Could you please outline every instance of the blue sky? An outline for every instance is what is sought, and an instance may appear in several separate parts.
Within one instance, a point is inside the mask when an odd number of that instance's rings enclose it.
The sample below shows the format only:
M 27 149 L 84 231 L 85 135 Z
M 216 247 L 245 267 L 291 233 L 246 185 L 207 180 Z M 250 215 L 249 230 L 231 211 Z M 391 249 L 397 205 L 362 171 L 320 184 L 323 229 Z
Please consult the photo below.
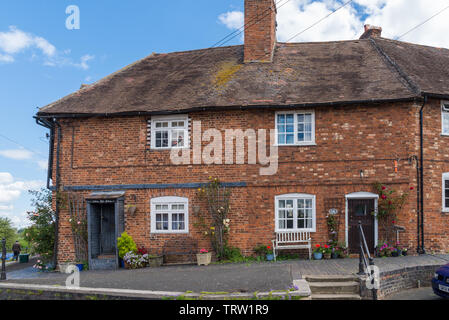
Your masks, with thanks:
M 122 1 L 100 0 L 31 0 L 0 1 L 0 216 L 6 216 L 12 219 L 16 226 L 26 225 L 25 213 L 29 208 L 30 199 L 25 190 L 44 186 L 46 178 L 46 163 L 48 152 L 47 130 L 36 125 L 34 118 L 37 109 L 79 89 L 81 83 L 92 83 L 125 66 L 154 52 L 158 53 L 207 48 L 243 24 L 243 0 L 227 0 L 221 1 L 199 0 L 192 1 L 178 0 L 154 1 L 142 0 Z M 316 41 L 354 39 L 361 35 L 364 22 L 381 25 L 386 36 L 393 38 L 434 14 L 445 5 L 445 0 L 426 1 L 422 0 L 358 0 L 293 41 Z M 341 5 L 343 1 L 281 0 L 287 2 L 278 12 L 278 40 L 284 41 Z M 449 47 L 449 40 L 441 38 L 441 31 L 449 31 L 447 12 L 403 40 L 438 46 Z M 70 5 L 77 5 L 80 10 L 80 30 L 70 30 L 66 29 L 66 8 Z M 243 37 L 237 37 L 226 45 L 241 43 Z

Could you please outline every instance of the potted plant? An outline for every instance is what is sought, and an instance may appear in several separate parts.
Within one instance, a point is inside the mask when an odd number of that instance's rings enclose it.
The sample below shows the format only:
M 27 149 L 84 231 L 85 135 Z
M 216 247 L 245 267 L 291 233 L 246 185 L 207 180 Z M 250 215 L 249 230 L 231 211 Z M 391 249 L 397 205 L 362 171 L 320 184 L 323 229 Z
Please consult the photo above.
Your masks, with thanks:
M 59 270 L 61 273 L 68 274 L 70 273 L 68 269 L 68 268 L 70 265 L 74 265 L 74 263 L 69 260 L 64 261 L 66 262 L 59 263 Z M 39 259 L 38 261 L 40 262 Z
M 321 260 L 323 257 L 324 248 L 322 248 L 320 244 L 317 244 L 315 250 L 313 251 L 314 259 L 317 260 Z
M 323 254 L 324 259 L 331 259 L 331 255 L 332 251 L 331 247 L 328 245 L 324 245 Z
M 404 247 L 403 249 L 402 247 L 402 254 L 403 256 L 407 256 L 408 254 L 408 249 Z
M 76 265 L 80 272 L 84 270 L 84 263 L 80 263 L 82 262 L 76 264 Z
M 208 265 L 211 263 L 212 254 L 207 250 L 205 249 L 201 249 L 199 254 L 197 254 L 197 260 L 198 266 L 203 265 L 207 266 Z
M 132 252 L 137 252 L 137 247 L 134 241 L 131 236 L 130 236 L 125 232 L 123 232 L 121 236 L 117 240 L 117 245 L 119 253 L 119 257 L 123 262 L 123 264 L 120 260 L 120 264 L 125 266 L 124 267 L 126 268 L 126 261 L 124 261 L 124 257 L 127 253 Z
M 267 261 L 273 261 L 274 259 L 274 254 L 273 254 L 271 246 L 267 246 L 267 252 L 266 257 Z

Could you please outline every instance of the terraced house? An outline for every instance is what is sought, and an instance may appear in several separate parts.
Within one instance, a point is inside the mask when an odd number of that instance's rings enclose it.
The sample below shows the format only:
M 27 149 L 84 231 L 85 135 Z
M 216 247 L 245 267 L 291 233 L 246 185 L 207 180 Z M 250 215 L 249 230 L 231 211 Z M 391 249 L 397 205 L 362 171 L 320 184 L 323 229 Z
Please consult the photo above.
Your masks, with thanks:
M 449 248 L 449 50 L 381 38 L 381 28 L 368 26 L 359 40 L 304 43 L 280 43 L 276 41 L 276 9 L 273 0 L 245 0 L 245 45 L 163 54 L 155 53 L 97 82 L 40 109 L 36 116 L 38 122 L 51 130 L 49 177 L 53 191 L 68 192 L 77 199 L 78 207 L 87 212 L 89 224 L 89 258 L 93 267 L 108 263 L 116 267 L 116 238 L 125 229 L 139 244 L 157 253 L 173 243 L 185 250 L 210 246 L 209 241 L 197 226 L 199 212 L 205 208 L 197 196 L 197 189 L 211 177 L 217 177 L 231 192 L 229 244 L 249 255 L 258 244 L 270 244 L 277 231 L 310 231 L 313 244 L 327 242 L 329 236 L 326 218 L 330 211 L 339 217 L 338 237 L 355 253 L 358 249 L 355 225 L 361 219 L 371 250 L 383 240 L 377 220 L 372 214 L 380 200 L 372 185 L 377 182 L 409 195 L 395 223 L 404 228 L 399 236 L 401 243 L 413 252 L 447 252 Z M 227 129 L 255 130 L 259 140 L 266 140 L 265 156 L 277 151 L 276 164 L 254 160 L 250 153 L 234 151 L 225 158 L 225 147 L 214 149 L 214 156 L 222 155 L 223 161 L 202 161 L 213 139 L 207 133 L 210 128 L 224 136 Z M 75 260 L 76 253 L 70 220 L 71 207 L 54 204 L 58 213 L 58 261 Z M 171 154 L 175 148 L 191 159 L 174 164 Z M 260 173 L 270 165 L 276 170 L 268 174 Z M 274 141 L 270 141 L 270 130 L 275 130 Z

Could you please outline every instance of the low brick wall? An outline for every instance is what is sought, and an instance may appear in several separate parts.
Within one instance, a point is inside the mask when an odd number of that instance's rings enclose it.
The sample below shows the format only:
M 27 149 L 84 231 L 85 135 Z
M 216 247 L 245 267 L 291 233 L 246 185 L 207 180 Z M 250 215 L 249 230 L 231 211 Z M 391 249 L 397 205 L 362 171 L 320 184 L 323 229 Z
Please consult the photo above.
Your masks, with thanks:
M 405 290 L 416 288 L 418 288 L 418 282 L 421 287 L 431 287 L 431 280 L 435 272 L 440 266 L 436 265 L 428 265 L 426 266 L 420 266 L 408 267 L 390 271 L 381 272 L 380 277 L 380 288 L 378 291 L 378 299 L 382 299 L 392 294 Z M 372 299 L 372 291 L 367 289 L 365 282 L 366 277 L 360 277 L 361 285 L 361 295 L 363 299 Z

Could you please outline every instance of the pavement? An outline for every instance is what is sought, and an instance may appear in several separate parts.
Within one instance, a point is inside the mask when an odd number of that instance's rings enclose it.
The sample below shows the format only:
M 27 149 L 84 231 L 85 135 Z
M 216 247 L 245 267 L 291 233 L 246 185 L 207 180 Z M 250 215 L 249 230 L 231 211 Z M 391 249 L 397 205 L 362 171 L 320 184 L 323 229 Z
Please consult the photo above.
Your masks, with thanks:
M 414 289 L 403 291 L 399 293 L 388 296 L 385 300 L 439 300 L 441 301 L 446 300 L 433 293 L 433 291 L 431 287 L 426 287 L 424 288 Z
M 285 290 L 290 287 L 294 280 L 300 279 L 305 275 L 350 275 L 358 272 L 358 259 L 337 259 L 323 261 L 295 260 L 276 262 L 232 264 L 216 264 L 207 266 L 167 266 L 159 268 L 150 268 L 135 270 L 95 271 L 85 271 L 81 273 L 80 282 L 81 287 L 160 291 L 227 292 L 247 292 L 281 290 Z M 7 270 L 7 283 L 34 284 L 56 286 L 54 285 L 64 286 L 68 275 L 57 273 L 45 273 L 37 272 L 30 266 L 17 270 Z M 449 255 L 423 255 L 392 258 L 383 258 L 375 259 L 375 263 L 383 272 L 407 267 L 435 265 L 443 265 L 449 263 Z

